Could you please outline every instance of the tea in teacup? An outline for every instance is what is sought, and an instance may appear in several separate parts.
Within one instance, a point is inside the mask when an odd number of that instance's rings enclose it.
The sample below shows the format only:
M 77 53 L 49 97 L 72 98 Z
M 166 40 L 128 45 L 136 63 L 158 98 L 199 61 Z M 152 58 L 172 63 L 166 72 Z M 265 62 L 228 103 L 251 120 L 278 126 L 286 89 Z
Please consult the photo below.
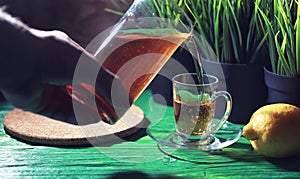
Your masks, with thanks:
M 215 102 L 210 101 L 206 101 L 202 102 L 197 100 L 190 100 L 190 102 L 185 102 L 180 100 L 180 96 L 178 95 L 177 95 L 175 100 L 174 101 L 174 112 L 176 124 L 176 129 L 178 133 L 186 135 L 202 135 L 207 129 L 212 121 L 214 117 L 215 107 Z
M 232 101 L 229 93 L 225 91 L 216 91 L 217 87 L 218 80 L 216 77 L 209 75 L 204 75 L 205 80 L 202 83 L 195 81 L 196 74 L 187 73 L 178 75 L 173 78 L 173 95 L 174 113 L 176 125 L 176 131 L 181 138 L 188 140 L 206 140 L 209 135 L 215 133 L 223 124 L 227 119 L 230 113 L 231 109 L 231 105 Z M 221 96 L 227 100 L 227 107 L 224 115 L 219 124 L 213 124 L 216 105 L 216 99 Z

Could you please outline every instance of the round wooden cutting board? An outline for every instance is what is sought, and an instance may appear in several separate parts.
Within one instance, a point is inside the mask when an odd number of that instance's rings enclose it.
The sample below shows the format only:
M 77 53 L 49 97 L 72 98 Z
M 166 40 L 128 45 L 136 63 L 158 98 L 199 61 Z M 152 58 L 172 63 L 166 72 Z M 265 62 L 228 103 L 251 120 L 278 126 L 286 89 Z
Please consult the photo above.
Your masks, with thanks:
M 100 120 L 99 122 L 85 125 L 75 125 L 59 121 L 40 115 L 18 109 L 15 109 L 8 113 L 4 119 L 4 128 L 7 133 L 18 140 L 37 145 L 60 146 L 64 147 L 96 145 L 99 146 L 106 146 L 125 141 L 125 138 L 142 129 L 146 128 L 149 122 L 144 118 L 144 114 L 142 110 L 136 106 L 132 106 L 120 120 L 113 125 L 108 124 Z

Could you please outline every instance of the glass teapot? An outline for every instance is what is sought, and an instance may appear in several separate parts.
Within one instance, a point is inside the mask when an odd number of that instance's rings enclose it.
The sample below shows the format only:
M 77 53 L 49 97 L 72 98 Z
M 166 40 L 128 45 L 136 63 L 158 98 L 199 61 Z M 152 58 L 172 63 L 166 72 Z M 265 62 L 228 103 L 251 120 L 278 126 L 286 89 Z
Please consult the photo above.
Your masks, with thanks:
M 103 95 L 100 90 L 96 92 L 95 87 L 89 84 L 73 82 L 73 86 L 68 86 L 67 88 L 72 97 L 86 106 L 91 106 L 91 108 L 97 111 L 103 121 L 112 124 L 116 122 L 126 111 L 130 106 L 140 95 L 150 83 L 179 46 L 187 39 L 191 36 L 193 29 L 191 21 L 182 9 L 172 1 L 158 0 L 135 0 L 127 11 L 117 23 L 102 36 L 91 42 L 90 49 L 90 53 L 96 58 L 98 63 L 101 67 L 97 73 L 97 77 L 102 72 L 112 74 L 113 79 L 106 79 L 105 86 L 110 91 Z M 119 93 L 121 87 L 127 93 L 121 97 Z M 76 78 L 76 73 L 75 71 L 74 81 Z M 98 78 L 105 78 L 105 76 Z

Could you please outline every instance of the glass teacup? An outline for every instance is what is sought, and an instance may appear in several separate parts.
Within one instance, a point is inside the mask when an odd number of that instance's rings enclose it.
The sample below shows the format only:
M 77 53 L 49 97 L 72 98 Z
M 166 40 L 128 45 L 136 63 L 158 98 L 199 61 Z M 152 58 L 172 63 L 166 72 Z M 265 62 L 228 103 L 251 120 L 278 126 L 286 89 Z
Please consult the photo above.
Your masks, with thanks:
M 232 106 L 232 99 L 230 94 L 226 91 L 217 91 L 218 80 L 215 76 L 204 74 L 202 79 L 199 79 L 197 73 L 186 73 L 177 75 L 172 79 L 173 87 L 173 95 L 174 113 L 176 125 L 176 131 L 180 138 L 186 143 L 194 145 L 206 145 L 212 143 L 213 137 L 209 137 L 218 131 L 226 121 L 230 114 Z M 225 112 L 222 118 L 216 123 L 214 119 L 216 106 L 216 101 L 219 97 L 222 97 L 226 100 L 227 104 Z

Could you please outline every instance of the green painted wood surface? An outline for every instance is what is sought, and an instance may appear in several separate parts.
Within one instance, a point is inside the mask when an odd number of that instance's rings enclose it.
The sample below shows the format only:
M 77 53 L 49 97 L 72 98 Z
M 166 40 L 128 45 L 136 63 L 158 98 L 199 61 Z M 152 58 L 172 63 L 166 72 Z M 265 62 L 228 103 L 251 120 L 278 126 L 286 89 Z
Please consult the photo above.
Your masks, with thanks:
M 2 122 L 3 118 L 12 108 L 8 105 L 0 107 L 0 178 L 22 178 L 26 177 L 33 178 L 135 178 L 163 178 L 161 177 L 180 178 L 300 178 L 300 157 L 295 157 L 287 159 L 267 159 L 253 151 L 249 143 L 246 139 L 242 138 L 235 144 L 222 150 L 208 153 L 199 151 L 176 151 L 170 154 L 164 150 L 160 150 L 155 142 L 147 136 L 142 137 L 134 142 L 125 142 L 107 147 L 96 148 L 92 147 L 82 148 L 63 148 L 40 146 L 32 146 L 18 141 L 5 134 Z M 136 103 L 136 104 L 142 108 L 150 121 L 155 121 L 158 116 L 164 113 L 164 118 L 173 118 L 173 109 L 170 107 L 164 107 L 148 99 L 152 95 L 146 91 Z

